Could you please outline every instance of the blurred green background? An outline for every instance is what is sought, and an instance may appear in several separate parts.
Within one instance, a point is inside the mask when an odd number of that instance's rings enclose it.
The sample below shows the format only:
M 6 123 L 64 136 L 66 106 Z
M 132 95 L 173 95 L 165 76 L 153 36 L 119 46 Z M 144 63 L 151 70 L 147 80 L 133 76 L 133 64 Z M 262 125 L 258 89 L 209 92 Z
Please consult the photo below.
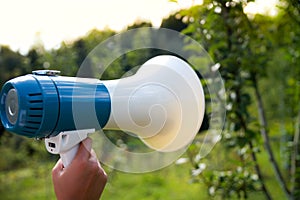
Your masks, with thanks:
M 186 153 L 174 164 L 159 171 L 143 174 L 127 174 L 106 168 L 110 180 L 101 199 L 140 199 L 155 200 L 216 199 L 300 199 L 300 152 L 299 148 L 300 120 L 300 5 L 298 0 L 280 0 L 277 5 L 278 11 L 277 15 L 246 14 L 244 8 L 252 0 L 204 0 L 203 4 L 179 11 L 172 14 L 163 20 L 161 27 L 178 31 L 191 37 L 202 44 L 219 68 L 226 87 L 226 121 L 221 139 L 209 155 L 204 158 L 199 157 L 203 134 L 199 133 Z M 55 199 L 51 178 L 51 170 L 58 157 L 47 153 L 44 147 L 44 142 L 17 136 L 7 132 L 0 125 L 0 199 Z M 117 33 L 109 28 L 101 30 L 92 30 L 85 36 L 71 42 L 62 42 L 59 48 L 46 50 L 42 44 L 37 43 L 24 55 L 5 46 L 0 46 L 0 87 L 9 79 L 40 69 L 58 69 L 66 76 L 75 76 L 80 65 L 90 51 L 102 41 Z M 106 79 L 118 78 L 135 66 L 156 55 L 165 53 L 154 49 L 146 49 L 127 53 L 113 63 L 102 77 Z M 140 143 L 127 137 L 111 134 L 110 139 L 114 141 L 121 141 L 133 149 Z M 139 21 L 127 27 L 127 30 L 142 27 L 152 27 L 151 22 Z M 207 111 L 207 120 L 211 112 Z

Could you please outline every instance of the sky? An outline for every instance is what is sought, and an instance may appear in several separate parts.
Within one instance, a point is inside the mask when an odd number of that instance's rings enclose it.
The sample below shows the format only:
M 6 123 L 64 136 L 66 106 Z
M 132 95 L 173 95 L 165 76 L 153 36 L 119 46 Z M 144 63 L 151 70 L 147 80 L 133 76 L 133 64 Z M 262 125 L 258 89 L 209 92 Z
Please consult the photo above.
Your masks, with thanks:
M 38 42 L 42 42 L 46 49 L 57 48 L 62 41 L 71 41 L 86 34 L 93 29 L 100 29 L 109 28 L 118 31 L 124 29 L 128 25 L 132 24 L 137 20 L 144 20 L 151 21 L 154 26 L 159 26 L 163 18 L 174 12 L 183 8 L 187 8 L 193 4 L 200 4 L 203 0 L 178 0 L 178 3 L 171 2 L 168 0 L 0 0 L 0 45 L 7 45 L 12 49 L 25 54 L 31 46 Z M 271 15 L 274 11 L 269 7 L 277 0 L 256 0 L 256 3 L 251 3 L 246 9 L 248 13 L 264 12 L 268 11 Z

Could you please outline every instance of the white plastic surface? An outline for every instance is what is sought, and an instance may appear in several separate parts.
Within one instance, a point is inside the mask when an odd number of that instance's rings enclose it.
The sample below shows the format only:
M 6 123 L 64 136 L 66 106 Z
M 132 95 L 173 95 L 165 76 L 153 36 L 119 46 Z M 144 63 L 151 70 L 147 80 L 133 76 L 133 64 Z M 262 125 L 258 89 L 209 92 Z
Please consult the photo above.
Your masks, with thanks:
M 82 130 L 78 130 L 61 132 L 57 136 L 48 138 L 45 139 L 45 144 L 47 151 L 53 154 L 60 154 L 64 167 L 67 167 L 71 162 L 74 158 L 78 150 L 79 144 L 82 141 L 88 137 L 88 134 L 96 132 L 95 131 L 95 129 L 86 129 Z
M 63 165 L 65 168 L 69 166 L 72 161 L 75 157 L 79 148 L 79 144 L 77 144 L 69 150 L 62 153 L 60 153 L 60 156 L 62 160 Z
M 203 89 L 199 79 L 191 67 L 184 61 L 174 56 L 158 56 L 151 59 L 141 66 L 135 75 L 122 79 L 107 81 L 103 81 L 104 85 L 108 88 L 111 98 L 112 108 L 110 117 L 104 129 L 119 129 L 133 133 L 140 137 L 144 143 L 153 149 L 164 152 L 171 152 L 186 147 L 192 141 L 199 130 L 203 120 L 205 104 Z

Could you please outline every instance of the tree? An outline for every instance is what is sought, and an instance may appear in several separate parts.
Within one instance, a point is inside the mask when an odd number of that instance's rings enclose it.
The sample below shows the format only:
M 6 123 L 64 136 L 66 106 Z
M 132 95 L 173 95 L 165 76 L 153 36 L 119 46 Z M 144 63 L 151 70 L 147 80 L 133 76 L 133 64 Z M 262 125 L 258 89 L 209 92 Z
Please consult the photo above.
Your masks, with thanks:
M 1 68 L 0 75 L 0 84 L 1 86 L 7 81 L 12 78 L 28 72 L 28 62 L 26 58 L 19 53 L 17 52 L 12 51 L 9 47 L 5 46 L 0 46 L 0 70 Z
M 202 163 L 192 163 L 195 168 L 202 173 L 196 175 L 202 177 L 214 195 L 217 191 L 225 198 L 235 193 L 240 197 L 247 197 L 247 191 L 251 189 L 257 189 L 254 182 L 248 181 L 243 175 L 239 176 L 238 171 L 242 172 L 249 171 L 257 175 L 260 181 L 260 188 L 264 193 L 267 199 L 272 198 L 264 182 L 264 177 L 261 171 L 259 163 L 257 159 L 257 151 L 260 147 L 260 140 L 262 140 L 266 151 L 278 182 L 287 198 L 292 198 L 292 195 L 277 161 L 274 155 L 274 151 L 271 147 L 271 142 L 269 136 L 269 127 L 267 122 L 266 111 L 263 101 L 260 82 L 267 77 L 267 66 L 275 49 L 281 45 L 284 50 L 292 43 L 280 44 L 268 30 L 273 28 L 275 20 L 267 16 L 262 16 L 266 19 L 259 18 L 251 19 L 244 13 L 243 7 L 251 1 L 243 0 L 238 1 L 208 0 L 201 5 L 182 12 L 182 15 L 188 18 L 187 20 L 192 22 L 184 32 L 199 41 L 219 65 L 222 76 L 225 80 L 227 91 L 227 115 L 225 131 L 223 138 L 223 144 L 227 144 L 228 148 L 236 152 L 239 157 L 239 165 L 237 169 L 241 167 L 244 170 L 230 170 L 230 174 L 224 172 L 220 174 L 215 171 L 209 173 L 208 177 L 204 176 L 201 170 L 199 169 Z M 298 112 L 299 97 L 296 97 L 296 103 L 290 103 L 284 105 L 296 105 Z M 254 105 L 255 102 L 257 106 L 257 113 L 250 110 Z M 288 36 L 283 38 L 281 33 L 281 41 L 289 41 Z M 234 184 L 240 182 L 243 184 L 235 188 Z M 287 29 L 280 29 L 286 33 Z M 292 13 L 299 13 L 294 10 Z M 299 42 L 294 45 L 299 46 Z M 250 93 L 252 89 L 255 93 Z M 288 94 L 288 99 L 292 96 Z M 253 160 L 248 160 L 250 156 Z
M 222 192 L 219 194 L 225 198 L 235 193 L 240 197 L 247 197 L 249 189 L 257 189 L 256 185 L 256 181 L 251 179 L 255 174 L 251 175 L 253 173 L 251 162 L 253 162 L 255 171 L 261 182 L 261 188 L 269 200 L 271 197 L 265 186 L 259 165 L 256 156 L 256 150 L 257 127 L 252 128 L 250 124 L 253 123 L 248 109 L 251 103 L 251 98 L 246 88 L 249 86 L 248 73 L 245 69 L 249 61 L 247 58 L 249 49 L 249 42 L 250 38 L 249 31 L 250 28 L 246 16 L 243 12 L 243 5 L 248 1 L 205 1 L 203 5 L 184 12 L 189 18 L 193 18 L 194 23 L 191 23 L 184 33 L 190 34 L 203 44 L 214 60 L 219 63 L 222 76 L 224 78 L 228 96 L 227 108 L 226 137 L 223 141 L 231 149 L 236 152 L 239 158 L 239 163 L 235 170 L 230 170 L 231 172 L 228 176 L 224 177 L 225 172 L 221 173 L 215 173 L 206 179 L 212 181 L 206 181 L 211 191 L 214 190 L 213 195 L 217 192 Z M 246 171 L 250 176 L 242 176 Z M 228 183 L 233 180 L 236 184 Z M 247 157 L 251 156 L 252 161 Z
M 279 42 L 277 47 L 279 52 L 284 52 L 286 56 L 285 57 L 285 69 L 287 76 L 281 79 L 282 85 L 285 86 L 283 102 L 286 108 L 285 109 L 284 115 L 288 117 L 289 120 L 284 123 L 291 123 L 291 132 L 293 136 L 291 143 L 290 159 L 291 161 L 291 191 L 293 199 L 299 199 L 300 197 L 300 148 L 299 150 L 300 144 L 300 98 L 300 70 L 298 66 L 300 65 L 300 52 L 299 48 L 300 44 L 300 6 L 299 1 L 295 0 L 281 0 L 281 11 L 278 16 L 278 26 L 277 31 L 276 38 Z M 283 50 L 282 46 L 286 46 L 287 48 Z M 284 37 L 284 40 L 280 39 Z

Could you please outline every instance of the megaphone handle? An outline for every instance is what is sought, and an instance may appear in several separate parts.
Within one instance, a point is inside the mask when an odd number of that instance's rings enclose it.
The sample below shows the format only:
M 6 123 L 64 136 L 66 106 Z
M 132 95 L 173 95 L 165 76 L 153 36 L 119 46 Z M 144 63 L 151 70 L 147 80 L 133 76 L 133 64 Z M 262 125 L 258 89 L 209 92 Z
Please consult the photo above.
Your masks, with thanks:
M 72 161 L 76 155 L 79 148 L 79 144 L 76 145 L 69 150 L 60 154 L 61 160 L 62 158 L 63 165 L 65 168 L 69 166 L 69 165 Z
M 95 132 L 95 129 L 86 129 L 82 130 L 68 131 L 62 132 L 56 136 L 47 138 L 45 140 L 45 144 L 47 151 L 53 154 L 60 154 L 63 164 L 65 168 L 71 163 L 75 156 L 78 150 L 80 142 L 87 138 L 89 134 Z

